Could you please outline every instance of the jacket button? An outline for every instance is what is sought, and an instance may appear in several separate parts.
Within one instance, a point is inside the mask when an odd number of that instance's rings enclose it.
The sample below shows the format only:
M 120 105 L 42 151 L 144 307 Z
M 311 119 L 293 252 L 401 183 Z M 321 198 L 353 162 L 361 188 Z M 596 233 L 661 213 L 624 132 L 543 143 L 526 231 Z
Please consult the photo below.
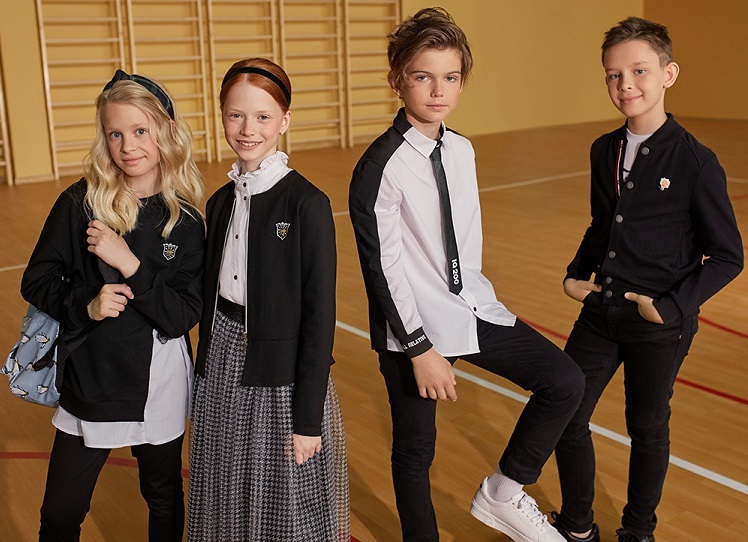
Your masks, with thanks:
M 635 184 L 631 181 L 627 181 L 626 184 L 626 188 L 628 189 L 632 189 L 634 185 Z
M 650 151 L 648 147 L 642 147 L 641 150 L 641 154 L 646 155 L 648 155 Z
M 606 277 L 605 279 L 605 283 L 607 284 L 611 284 L 613 280 L 612 277 Z
M 611 250 L 608 254 L 609 258 L 613 259 L 614 258 L 616 257 L 616 252 Z
M 622 223 L 623 221 L 623 216 L 619 214 L 620 215 L 616 215 L 615 220 L 618 223 Z
M 611 298 L 613 294 L 614 293 L 610 290 L 607 290 L 605 293 L 605 295 L 607 298 Z

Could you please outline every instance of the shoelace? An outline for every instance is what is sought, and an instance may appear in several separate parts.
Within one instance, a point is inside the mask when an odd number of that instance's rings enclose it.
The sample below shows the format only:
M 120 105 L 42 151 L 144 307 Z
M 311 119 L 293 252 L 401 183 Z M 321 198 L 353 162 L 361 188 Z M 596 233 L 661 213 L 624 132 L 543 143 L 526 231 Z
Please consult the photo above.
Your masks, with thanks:
M 640 538 L 636 535 L 630 531 L 623 529 L 619 529 L 615 532 L 618 538 L 618 542 L 640 542 Z
M 526 494 L 518 501 L 517 508 L 535 525 L 543 529 L 547 523 L 547 516 L 541 513 L 539 510 L 535 500 L 530 495 Z

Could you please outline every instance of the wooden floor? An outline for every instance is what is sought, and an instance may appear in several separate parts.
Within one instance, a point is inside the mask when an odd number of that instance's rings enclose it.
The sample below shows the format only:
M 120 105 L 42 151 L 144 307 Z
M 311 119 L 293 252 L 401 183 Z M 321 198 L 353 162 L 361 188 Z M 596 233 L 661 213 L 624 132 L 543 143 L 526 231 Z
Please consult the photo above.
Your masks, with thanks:
M 484 273 L 493 281 L 499 298 L 515 313 L 562 346 L 580 307 L 562 294 L 561 279 L 588 223 L 588 148 L 594 137 L 618 124 L 606 122 L 474 137 L 480 181 L 484 232 Z M 701 327 L 674 391 L 672 425 L 672 462 L 658 514 L 657 541 L 743 541 L 748 530 L 748 383 L 745 359 L 748 351 L 748 271 L 703 307 Z M 339 262 L 338 319 L 333 373 L 342 405 L 347 432 L 352 506 L 352 533 L 362 542 L 399 540 L 399 529 L 389 471 L 390 421 L 385 389 L 367 338 L 366 301 L 347 209 L 347 190 L 351 171 L 363 148 L 294 152 L 291 164 L 329 194 L 336 217 Z M 481 479 L 492 471 L 521 410 L 523 394 L 511 384 L 459 361 L 458 402 L 439 405 L 437 457 L 432 472 L 432 490 L 443 541 L 502 541 L 507 539 L 469 516 L 469 502 Z M 23 403 L 0 389 L 0 495 L 4 504 L 0 522 L 1 540 L 34 540 L 52 436 L 51 410 Z M 66 182 L 0 188 L 0 344 L 10 349 L 26 306 L 18 293 L 21 275 L 48 210 Z M 626 496 L 627 448 L 623 415 L 622 384 L 619 374 L 605 393 L 594 416 L 598 471 L 595 509 L 603 540 L 612 542 Z M 84 529 L 82 541 L 145 541 L 147 511 L 139 495 L 135 470 L 128 450 L 117 450 L 101 475 Z M 681 119 L 682 123 L 718 154 L 729 178 L 729 189 L 741 228 L 748 237 L 748 122 Z M 528 488 L 544 511 L 558 510 L 560 498 L 554 460 L 550 460 L 537 484 Z M 227 162 L 203 166 L 209 193 L 226 180 Z

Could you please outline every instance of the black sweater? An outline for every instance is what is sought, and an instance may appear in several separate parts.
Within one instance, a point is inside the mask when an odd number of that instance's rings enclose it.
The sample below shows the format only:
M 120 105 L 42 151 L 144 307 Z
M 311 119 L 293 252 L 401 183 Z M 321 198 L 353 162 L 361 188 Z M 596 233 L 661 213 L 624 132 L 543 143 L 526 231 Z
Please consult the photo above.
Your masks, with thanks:
M 336 253 L 334 224 L 328 197 L 296 171 L 291 171 L 268 191 L 251 196 L 250 204 L 247 281 L 248 343 L 242 384 L 249 386 L 280 386 L 294 383 L 293 424 L 295 433 L 312 436 L 320 435 L 323 410 L 332 355 L 335 324 Z M 214 318 L 219 276 L 225 241 L 234 202 L 234 182 L 228 182 L 209 199 L 206 210 L 207 234 L 203 315 L 201 321 L 196 372 L 203 377 Z M 279 236 L 277 223 L 290 223 L 285 237 Z
M 82 179 L 65 190 L 58 198 L 47 219 L 22 279 L 21 290 L 23 298 L 61 322 L 61 341 L 68 342 L 85 333 L 86 340 L 71 353 L 64 365 L 60 405 L 78 418 L 90 421 L 142 421 L 148 388 L 154 329 L 171 338 L 183 337 L 197 323 L 201 309 L 201 277 L 204 241 L 203 222 L 184 213 L 167 241 L 160 236 L 169 212 L 159 194 L 143 199 L 136 229 L 123 237 L 141 263 L 136 273 L 125 281 L 120 275 L 116 282 L 129 284 L 135 297 L 117 317 L 95 322 L 88 317 L 87 306 L 98 294 L 105 281 L 99 269 L 99 259 L 88 251 L 85 231 L 91 214 L 84 202 L 86 182 Z
M 620 198 L 616 194 L 616 170 L 619 153 L 623 153 L 626 140 L 626 126 L 602 136 L 593 143 L 591 150 L 591 222 L 575 257 L 567 269 L 567 277 L 588 280 L 594 271 L 596 283 L 603 285 L 603 304 L 618 303 L 626 291 L 649 295 L 655 299 L 655 306 L 666 323 L 698 311 L 699 306 L 736 276 L 743 267 L 742 241 L 727 191 L 725 174 L 713 152 L 699 142 L 668 114 L 668 121 L 641 145 L 628 178 L 620 189 Z

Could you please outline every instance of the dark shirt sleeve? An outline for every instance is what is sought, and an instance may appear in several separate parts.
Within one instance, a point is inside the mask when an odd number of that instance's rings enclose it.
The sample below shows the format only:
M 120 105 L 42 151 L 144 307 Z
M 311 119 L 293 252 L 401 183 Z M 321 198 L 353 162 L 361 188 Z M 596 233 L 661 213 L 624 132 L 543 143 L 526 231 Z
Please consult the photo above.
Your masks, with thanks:
M 301 251 L 302 309 L 298 350 L 294 383 L 293 418 L 294 433 L 309 436 L 320 436 L 321 424 L 330 368 L 333 362 L 332 353 L 335 328 L 335 318 L 336 252 L 334 222 L 328 198 L 323 193 L 316 193 L 301 204 L 300 214 L 302 238 Z
M 168 280 L 159 270 L 148 269 L 148 259 L 141 259 L 141 264 L 137 271 L 124 282 L 130 286 L 135 297 L 129 303 L 156 328 L 171 338 L 178 338 L 189 332 L 199 321 L 202 308 L 202 274 L 205 237 L 202 219 L 187 216 L 183 210 L 180 220 L 172 233 L 172 238 L 179 234 L 180 242 L 177 250 L 181 251 L 178 269 Z M 160 235 L 160 231 L 154 228 L 154 235 Z
M 370 303 L 375 303 L 386 319 L 393 333 L 397 338 L 409 359 L 421 354 L 432 348 L 432 344 L 426 335 L 411 287 L 407 280 L 400 256 L 402 252 L 400 201 L 398 191 L 385 181 L 382 167 L 374 161 L 362 160 L 354 170 L 350 187 L 349 200 L 350 217 L 354 228 L 362 271 Z
M 78 334 L 93 321 L 88 317 L 87 306 L 98 293 L 100 285 L 86 285 L 85 279 L 84 260 L 89 256 L 85 249 L 85 228 L 87 221 L 83 208 L 82 196 L 79 197 L 80 182 L 60 194 L 46 220 L 21 281 L 21 294 L 25 300 L 59 321 L 61 325 L 61 336 L 72 338 Z
M 744 264 L 742 241 L 727 190 L 726 176 L 716 157 L 712 156 L 702 167 L 691 198 L 690 207 L 695 249 L 704 256 L 702 262 L 688 275 L 676 284 L 672 290 L 655 301 L 655 307 L 666 323 L 678 317 L 696 312 L 701 305 L 740 273 Z

